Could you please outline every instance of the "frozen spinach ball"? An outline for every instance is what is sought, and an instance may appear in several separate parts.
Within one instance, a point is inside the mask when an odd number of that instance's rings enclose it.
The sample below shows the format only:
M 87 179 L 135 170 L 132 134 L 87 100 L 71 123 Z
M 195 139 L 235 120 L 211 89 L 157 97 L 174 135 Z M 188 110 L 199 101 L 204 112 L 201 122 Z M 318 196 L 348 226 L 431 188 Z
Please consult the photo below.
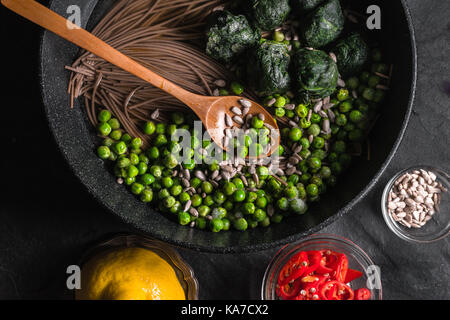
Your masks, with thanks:
M 286 45 L 271 41 L 266 41 L 257 48 L 251 51 L 249 54 L 246 73 L 247 77 L 247 81 L 254 91 L 258 93 L 258 95 L 265 96 L 271 95 L 277 93 L 283 93 L 289 90 L 290 82 L 290 77 L 288 72 L 290 60 L 288 49 Z
M 339 71 L 342 76 L 347 77 L 359 72 L 367 61 L 369 54 L 369 48 L 367 44 L 363 38 L 357 33 L 353 33 L 338 42 L 332 51 L 334 52 L 337 58 L 337 63 Z
M 227 11 L 219 11 L 212 14 L 208 20 L 206 52 L 208 55 L 217 60 L 225 63 L 229 63 L 239 55 L 249 48 L 258 44 L 260 37 L 260 31 L 257 29 L 252 27 L 244 15 L 239 15 L 236 16 Z
M 318 6 L 324 2 L 324 0 L 292 0 L 293 6 L 293 7 L 295 10 L 303 13 L 312 11 L 313 10 Z
M 293 57 L 293 70 L 294 76 L 293 80 L 302 98 L 306 100 L 314 98 L 321 98 L 329 96 L 336 90 L 339 75 L 337 65 L 329 55 L 323 51 L 317 50 L 300 49 Z
M 291 9 L 289 5 L 289 0 L 248 0 L 248 8 L 249 14 L 252 18 L 257 26 L 258 26 L 263 30 L 269 31 L 281 25 L 286 19 Z
M 302 25 L 301 33 L 305 46 L 315 48 L 321 48 L 337 39 L 344 27 L 344 17 L 339 0 L 329 0 L 320 6 L 310 14 L 309 14 Z

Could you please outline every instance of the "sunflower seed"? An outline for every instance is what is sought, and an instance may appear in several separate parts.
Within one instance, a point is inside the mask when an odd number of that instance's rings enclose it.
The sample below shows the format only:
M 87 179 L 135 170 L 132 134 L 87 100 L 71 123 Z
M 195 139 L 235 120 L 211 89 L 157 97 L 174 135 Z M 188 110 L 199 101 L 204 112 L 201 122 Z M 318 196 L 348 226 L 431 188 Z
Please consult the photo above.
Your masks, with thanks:
M 226 126 L 231 127 L 233 126 L 233 122 L 231 117 L 227 114 L 225 112 L 225 122 Z
M 188 211 L 191 207 L 192 201 L 190 200 L 189 199 L 186 203 L 183 211 L 185 212 L 189 212 Z
M 321 109 L 323 105 L 323 101 L 322 100 L 318 101 L 314 106 L 313 109 L 315 113 L 318 113 Z
M 250 108 L 252 104 L 251 103 L 251 102 L 245 99 L 240 99 L 239 102 L 242 106 L 246 108 Z
M 341 79 L 338 79 L 338 81 L 337 85 L 340 87 L 345 87 L 346 85 L 345 81 Z
M 159 118 L 160 114 L 159 109 L 157 109 L 151 114 L 150 118 L 154 120 L 157 120 Z
M 220 94 L 220 93 L 219 89 L 215 88 L 217 89 L 214 89 L 212 94 L 214 95 L 212 96 L 219 96 Z
M 241 116 L 242 114 L 242 112 L 240 108 L 236 107 L 232 107 L 231 109 L 231 113 L 232 112 L 237 115 Z
M 226 82 L 224 80 L 220 79 L 219 79 L 215 81 L 214 80 L 214 84 L 218 87 L 223 88 L 226 86 Z
M 259 113 L 258 116 L 259 119 L 263 121 L 265 120 L 265 115 L 263 113 Z
M 205 175 L 202 171 L 198 170 L 197 169 L 194 173 L 195 177 L 199 178 L 200 180 L 205 181 L 206 179 Z
M 267 106 L 269 106 L 269 107 L 275 104 L 276 103 L 276 99 L 274 98 L 273 98 L 267 102 Z
M 189 209 L 189 213 L 193 216 L 196 217 L 200 216 L 199 215 L 198 211 L 194 208 L 193 207 Z
M 337 62 L 337 58 L 335 54 L 332 52 L 330 52 L 329 55 L 334 62 L 336 63 Z
M 297 107 L 296 106 L 295 104 L 288 104 L 284 106 L 284 109 L 289 110 L 293 110 Z

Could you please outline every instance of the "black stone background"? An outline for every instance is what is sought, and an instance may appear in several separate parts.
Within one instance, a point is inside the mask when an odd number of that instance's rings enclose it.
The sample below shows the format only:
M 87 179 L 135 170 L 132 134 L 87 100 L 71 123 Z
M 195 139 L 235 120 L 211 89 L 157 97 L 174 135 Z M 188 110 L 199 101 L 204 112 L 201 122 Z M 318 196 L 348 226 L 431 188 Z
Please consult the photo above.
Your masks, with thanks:
M 38 77 L 38 49 L 41 30 L 1 7 L 2 68 L 0 142 L 1 149 L 0 234 L 0 299 L 70 299 L 72 295 L 65 287 L 66 266 L 77 263 L 85 249 L 114 233 L 132 230 L 95 202 L 72 173 L 60 154 L 48 128 L 41 101 Z M 437 166 L 450 173 L 450 0 L 408 0 L 416 32 L 418 52 L 418 83 L 412 118 L 398 152 L 377 185 L 368 196 L 347 215 L 322 231 L 347 237 L 362 247 L 381 268 L 384 299 L 450 299 L 450 238 L 432 244 L 422 245 L 407 243 L 390 232 L 382 219 L 380 208 L 380 197 L 384 185 L 394 173 L 403 168 L 422 163 Z M 194 269 L 200 283 L 200 299 L 259 299 L 261 282 L 266 267 L 277 249 L 257 253 L 238 255 L 208 254 L 179 249 L 180 253 Z

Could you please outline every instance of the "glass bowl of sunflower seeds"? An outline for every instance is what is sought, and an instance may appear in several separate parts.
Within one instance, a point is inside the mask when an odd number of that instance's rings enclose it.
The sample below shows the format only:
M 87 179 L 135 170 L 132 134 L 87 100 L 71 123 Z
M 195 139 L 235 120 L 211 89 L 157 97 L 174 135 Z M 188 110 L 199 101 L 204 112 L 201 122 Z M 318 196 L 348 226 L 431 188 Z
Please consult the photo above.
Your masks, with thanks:
M 398 236 L 406 241 L 422 243 L 431 243 L 442 239 L 450 234 L 450 179 L 448 174 L 443 170 L 429 166 L 422 165 L 409 168 L 398 172 L 387 184 L 382 195 L 381 206 L 384 219 L 389 228 Z

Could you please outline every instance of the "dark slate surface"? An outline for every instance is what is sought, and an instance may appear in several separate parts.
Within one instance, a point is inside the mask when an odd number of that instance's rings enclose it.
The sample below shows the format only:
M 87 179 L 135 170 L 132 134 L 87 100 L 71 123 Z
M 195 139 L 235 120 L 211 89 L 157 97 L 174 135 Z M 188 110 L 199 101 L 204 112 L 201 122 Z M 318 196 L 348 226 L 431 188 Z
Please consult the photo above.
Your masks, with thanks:
M 48 128 L 41 103 L 37 75 L 39 29 L 1 8 L 2 40 L 12 47 L 3 54 L 7 62 L 2 65 L 8 84 L 2 87 L 2 96 L 8 98 L 3 102 L 2 133 L 3 149 L 1 158 L 2 186 L 0 201 L 0 299 L 50 298 L 55 299 L 71 298 L 71 293 L 65 290 L 65 270 L 68 265 L 75 264 L 88 247 L 111 234 L 131 230 L 95 202 L 75 178 L 61 157 Z M 388 230 L 382 219 L 379 202 L 384 183 L 398 170 L 419 163 L 434 165 L 450 172 L 450 73 L 450 23 L 447 15 L 450 10 L 450 2 L 437 0 L 408 0 L 416 30 L 419 72 L 414 112 L 405 137 L 397 154 L 374 190 L 346 216 L 323 231 L 347 237 L 359 244 L 381 268 L 384 299 L 450 299 L 450 238 L 430 245 L 411 244 L 399 239 Z M 200 297 L 206 299 L 259 299 L 260 286 L 266 265 L 277 250 L 241 255 L 226 255 L 204 254 L 181 249 L 179 251 L 195 270 L 200 283 Z

